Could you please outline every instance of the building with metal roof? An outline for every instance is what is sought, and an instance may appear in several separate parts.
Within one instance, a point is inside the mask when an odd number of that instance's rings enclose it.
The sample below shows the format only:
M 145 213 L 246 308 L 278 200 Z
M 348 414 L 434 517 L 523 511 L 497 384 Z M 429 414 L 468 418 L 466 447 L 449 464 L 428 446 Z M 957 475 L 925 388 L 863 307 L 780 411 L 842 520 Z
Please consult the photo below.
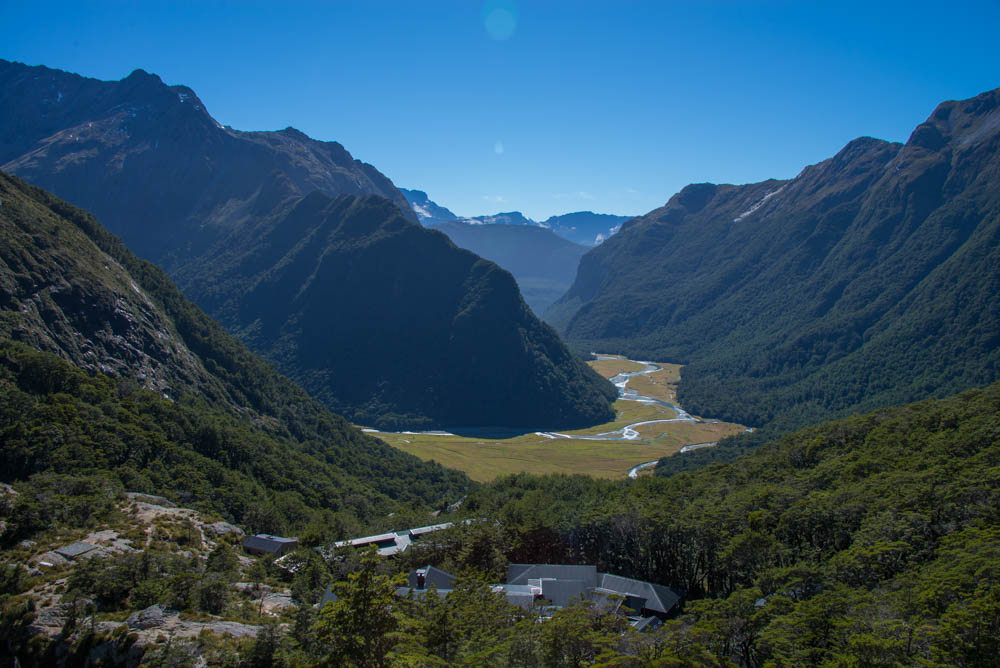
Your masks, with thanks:
M 547 601 L 552 607 L 564 607 L 574 600 L 591 600 L 604 610 L 619 611 L 623 607 L 635 615 L 665 617 L 675 608 L 682 598 L 680 593 L 668 587 L 621 576 L 598 572 L 595 565 L 527 564 L 510 564 L 508 568 L 508 580 L 506 585 L 498 585 L 496 591 L 517 593 L 517 600 L 509 599 L 513 603 L 520 605 L 524 602 L 524 587 L 530 588 L 536 601 Z
M 250 554 L 267 555 L 283 555 L 292 551 L 298 547 L 299 543 L 298 538 L 289 538 L 265 534 L 256 534 L 245 539 L 242 545 L 244 550 Z
M 450 522 L 408 529 L 335 542 L 333 548 L 376 546 L 379 556 L 392 556 L 406 551 L 416 542 L 424 538 L 429 534 L 452 527 L 453 523 Z
M 99 546 L 84 542 L 76 542 L 53 550 L 54 553 L 69 559 L 75 559 L 96 549 L 98 549 Z

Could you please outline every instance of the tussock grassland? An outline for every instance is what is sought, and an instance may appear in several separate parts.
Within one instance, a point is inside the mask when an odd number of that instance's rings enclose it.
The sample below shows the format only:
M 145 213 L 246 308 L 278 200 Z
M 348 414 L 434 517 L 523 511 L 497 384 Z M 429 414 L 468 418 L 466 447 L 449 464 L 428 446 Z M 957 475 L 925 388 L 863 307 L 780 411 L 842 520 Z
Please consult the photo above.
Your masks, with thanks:
M 521 472 L 583 474 L 606 478 L 624 477 L 634 465 L 676 454 L 684 445 L 713 441 L 742 431 L 744 426 L 723 422 L 656 422 L 635 427 L 640 436 L 634 440 L 591 440 L 572 438 L 550 438 L 533 432 L 502 438 L 494 436 L 447 436 L 424 434 L 378 433 L 378 437 L 391 445 L 426 461 L 433 460 L 445 466 L 463 471 L 472 479 L 483 482 L 508 474 Z M 620 430 L 624 426 L 644 421 L 673 419 L 677 416 L 675 411 L 667 407 L 620 400 L 613 404 L 617 414 L 614 421 L 585 429 L 561 432 L 570 436 L 593 435 Z M 675 401 L 680 365 L 664 365 L 662 370 L 647 375 L 632 377 L 628 386 L 641 394 L 666 401 Z M 590 366 L 603 376 L 609 378 L 623 371 L 641 371 L 645 365 L 622 358 L 591 361 Z

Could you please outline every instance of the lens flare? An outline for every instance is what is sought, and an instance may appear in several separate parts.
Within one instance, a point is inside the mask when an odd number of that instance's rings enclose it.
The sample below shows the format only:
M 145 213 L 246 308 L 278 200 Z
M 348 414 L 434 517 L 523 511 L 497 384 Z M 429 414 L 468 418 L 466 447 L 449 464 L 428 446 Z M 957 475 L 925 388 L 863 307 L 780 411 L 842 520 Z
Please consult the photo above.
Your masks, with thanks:
M 515 31 L 517 22 L 517 12 L 515 4 L 507 0 L 490 0 L 484 4 L 483 13 L 484 28 L 493 40 L 502 41 L 509 39 Z

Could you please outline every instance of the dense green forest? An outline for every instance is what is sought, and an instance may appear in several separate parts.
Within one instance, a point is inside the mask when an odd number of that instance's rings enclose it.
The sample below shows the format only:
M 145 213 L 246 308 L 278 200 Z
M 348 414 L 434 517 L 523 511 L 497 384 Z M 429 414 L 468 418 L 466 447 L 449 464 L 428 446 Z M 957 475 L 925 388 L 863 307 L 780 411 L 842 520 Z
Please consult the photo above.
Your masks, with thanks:
M 280 533 L 302 531 L 311 521 L 341 513 L 336 522 L 353 531 L 368 523 L 381 522 L 388 511 L 459 499 L 467 483 L 461 474 L 396 456 L 387 445 L 360 437 L 346 441 L 328 424 L 287 426 L 290 432 L 311 425 L 314 437 L 300 440 L 274 430 L 263 429 L 192 396 L 173 402 L 138 387 L 134 380 L 87 374 L 51 354 L 33 351 L 17 343 L 0 342 L 0 465 L 3 482 L 21 481 L 37 475 L 113 475 L 126 490 L 167 496 L 176 502 L 216 513 L 256 531 Z M 7 539 L 15 541 L 24 529 L 19 518 L 8 530 Z M 25 522 L 45 521 L 44 517 L 26 516 Z M 330 538 L 340 537 L 332 525 Z
M 904 145 L 867 138 L 855 139 L 834 157 L 804 169 L 795 179 L 737 186 L 697 184 L 686 187 L 661 208 L 625 224 L 623 230 L 583 257 L 576 283 L 546 316 L 578 351 L 620 352 L 633 358 L 685 363 L 677 398 L 691 413 L 784 431 L 838 417 L 987 385 L 1000 379 L 1000 136 L 994 121 L 1000 101 L 1000 89 L 965 101 L 943 103 Z
M 293 574 L 257 575 L 286 578 L 301 602 L 316 601 L 326 584 L 337 581 L 338 603 L 322 610 L 303 605 L 286 614 L 288 623 L 230 649 L 243 665 L 271 665 L 726 666 L 816 666 L 853 665 L 992 666 L 1000 649 L 1000 384 L 941 400 L 931 400 L 844 419 L 788 434 L 735 461 L 669 477 L 609 482 L 584 477 L 515 475 L 475 489 L 462 508 L 474 522 L 461 524 L 392 561 L 349 554 L 325 563 L 309 549 L 300 554 L 303 566 Z M 661 583 L 687 592 L 683 610 L 655 633 L 632 634 L 622 617 L 585 604 L 565 609 L 543 623 L 492 594 L 487 583 L 500 581 L 508 563 L 595 563 L 599 570 Z M 430 563 L 461 576 L 454 596 L 400 599 L 392 594 L 401 572 Z M 137 590 L 106 593 L 108 614 L 181 595 L 166 564 L 128 577 L 160 581 Z M 204 563 L 188 606 L 206 613 L 218 608 L 237 615 L 238 598 L 221 602 L 209 587 L 212 571 Z M 8 638 L 24 623 L 21 592 L 31 584 L 22 578 L 9 585 L 5 606 Z M 95 564 L 73 580 L 74 590 L 95 600 L 111 582 Z M 37 478 L 21 488 L 42 491 L 46 480 Z

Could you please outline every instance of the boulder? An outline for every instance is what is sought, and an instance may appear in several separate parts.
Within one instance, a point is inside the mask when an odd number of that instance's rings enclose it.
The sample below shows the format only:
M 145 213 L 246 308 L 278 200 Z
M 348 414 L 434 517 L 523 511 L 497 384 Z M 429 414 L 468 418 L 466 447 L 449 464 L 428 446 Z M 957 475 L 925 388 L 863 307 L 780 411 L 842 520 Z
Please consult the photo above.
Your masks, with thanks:
M 127 618 L 126 623 L 130 629 L 146 629 L 162 627 L 166 622 L 166 617 L 177 612 L 165 610 L 160 604 L 155 604 L 147 608 L 138 612 L 134 613 Z
M 244 534 L 243 530 L 228 522 L 220 521 L 204 525 L 205 530 L 212 532 L 217 536 L 221 536 L 233 533 L 237 534 L 239 536 L 243 536 Z
M 152 495 L 134 492 L 126 493 L 126 497 L 133 501 L 143 502 L 152 505 L 170 508 L 176 507 L 176 504 L 161 496 Z

